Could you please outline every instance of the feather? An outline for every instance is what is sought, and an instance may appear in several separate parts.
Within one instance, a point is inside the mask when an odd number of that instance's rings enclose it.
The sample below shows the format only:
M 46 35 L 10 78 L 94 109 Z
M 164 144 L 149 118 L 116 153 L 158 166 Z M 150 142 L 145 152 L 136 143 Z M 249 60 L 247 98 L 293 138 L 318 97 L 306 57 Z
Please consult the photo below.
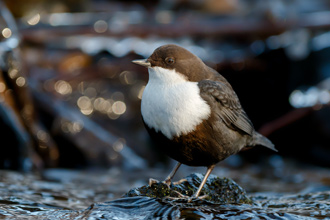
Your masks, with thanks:
M 247 115 L 243 109 L 240 104 L 237 96 L 233 90 L 225 83 L 219 81 L 203 80 L 198 83 L 200 90 L 201 95 L 209 104 L 211 106 L 215 109 L 216 113 L 229 128 L 235 129 L 245 133 L 252 136 L 254 129 L 252 122 L 249 119 Z M 217 100 L 216 104 L 210 100 Z

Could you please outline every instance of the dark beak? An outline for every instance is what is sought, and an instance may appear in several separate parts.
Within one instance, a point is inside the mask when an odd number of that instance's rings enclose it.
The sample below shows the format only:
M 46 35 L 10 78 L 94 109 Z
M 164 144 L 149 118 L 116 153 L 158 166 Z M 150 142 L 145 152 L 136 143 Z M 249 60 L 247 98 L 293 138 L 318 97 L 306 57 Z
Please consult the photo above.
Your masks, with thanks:
M 149 68 L 147 67 L 151 67 L 151 63 L 146 59 L 141 59 L 139 60 L 134 60 L 132 61 L 133 63 Z

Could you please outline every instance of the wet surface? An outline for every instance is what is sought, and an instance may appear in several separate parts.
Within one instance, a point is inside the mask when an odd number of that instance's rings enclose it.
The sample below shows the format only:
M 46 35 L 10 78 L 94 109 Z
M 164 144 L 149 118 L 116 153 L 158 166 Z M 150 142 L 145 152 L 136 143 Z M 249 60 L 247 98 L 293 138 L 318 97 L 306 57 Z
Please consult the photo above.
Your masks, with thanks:
M 33 174 L 26 174 L 10 171 L 0 171 L 0 218 L 23 219 L 29 217 L 36 219 L 126 219 L 180 218 L 187 219 L 228 219 L 233 218 L 246 219 L 250 218 L 271 219 L 325 219 L 330 218 L 330 170 L 317 167 L 304 167 L 300 164 L 285 163 L 285 168 L 279 176 L 277 169 L 257 166 L 249 166 L 243 169 L 223 167 L 216 167 L 214 174 L 221 177 L 225 176 L 234 179 L 241 187 L 247 191 L 247 196 L 252 199 L 253 204 L 234 204 L 220 205 L 209 201 L 195 200 L 189 204 L 185 199 L 154 198 L 139 196 L 123 198 L 121 197 L 131 189 L 146 185 L 149 177 L 162 179 L 166 176 L 165 169 L 155 169 L 131 171 L 125 171 L 115 168 L 104 171 L 97 170 L 83 171 L 53 169 L 45 171 L 43 177 Z M 203 168 L 184 167 L 179 172 L 176 180 L 180 179 L 194 171 L 203 172 Z

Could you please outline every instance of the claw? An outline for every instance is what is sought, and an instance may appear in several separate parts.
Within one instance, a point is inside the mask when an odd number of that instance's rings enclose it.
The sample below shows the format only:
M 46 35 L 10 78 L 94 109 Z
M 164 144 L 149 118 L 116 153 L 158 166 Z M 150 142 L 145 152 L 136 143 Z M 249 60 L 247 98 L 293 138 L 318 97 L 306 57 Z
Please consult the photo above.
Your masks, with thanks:
M 175 190 L 172 191 L 175 192 L 177 195 L 177 197 L 175 197 L 167 196 L 166 198 L 173 200 L 187 199 L 185 200 L 189 199 L 189 196 L 184 195 L 179 192 Z
M 189 180 L 185 179 L 182 179 L 176 182 L 173 182 L 173 185 L 178 185 Z
M 192 202 L 193 199 L 198 199 L 202 200 L 208 197 L 208 195 L 206 195 L 195 197 L 194 195 L 190 197 L 189 197 L 187 202 L 189 203 Z
M 190 203 L 191 202 L 195 199 L 205 199 L 207 196 L 208 195 L 198 196 L 197 191 L 194 195 L 190 196 L 183 195 L 183 194 L 175 190 L 173 190 L 177 195 L 177 197 L 169 197 L 171 196 L 165 197 L 172 200 L 178 200 L 183 199 Z M 187 179 L 182 179 L 176 182 L 174 182 L 172 183 L 170 178 L 166 178 L 162 183 L 166 184 L 170 190 L 170 185 L 173 184 L 173 185 L 177 185 L 187 181 Z M 151 178 L 149 180 L 149 186 L 151 186 L 154 184 L 160 183 L 161 182 L 155 179 Z
M 177 192 L 178 197 L 180 198 L 184 198 L 185 199 L 190 198 L 188 196 L 184 195 L 179 192 L 175 190 L 173 190 L 176 194 Z
M 160 181 L 152 178 L 150 178 L 149 181 L 149 186 L 152 186 L 154 184 L 160 183 Z M 170 189 L 171 181 L 167 182 L 165 179 L 164 181 L 161 182 L 165 184 L 166 184 L 168 188 L 169 189 Z
M 149 180 L 149 186 L 152 186 L 154 184 L 159 183 L 159 181 L 155 179 L 151 178 Z
M 179 200 L 184 199 L 182 200 L 187 200 L 188 203 L 191 203 L 193 200 L 198 199 L 202 200 L 208 197 L 208 195 L 206 195 L 195 197 L 194 195 L 192 196 L 188 196 L 184 195 L 177 191 L 173 191 L 177 194 L 177 197 L 169 197 L 171 196 L 165 197 L 172 200 Z

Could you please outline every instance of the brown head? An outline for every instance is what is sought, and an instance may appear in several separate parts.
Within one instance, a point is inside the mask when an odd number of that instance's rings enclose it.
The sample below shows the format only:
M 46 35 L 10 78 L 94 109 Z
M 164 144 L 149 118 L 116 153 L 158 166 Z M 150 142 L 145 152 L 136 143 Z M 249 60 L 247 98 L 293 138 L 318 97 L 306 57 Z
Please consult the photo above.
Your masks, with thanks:
M 208 67 L 204 64 L 202 60 L 187 50 L 179 46 L 172 44 L 167 44 L 169 45 L 164 45 L 156 49 L 148 59 L 144 60 L 135 60 L 132 62 L 149 68 L 156 67 L 161 67 L 167 69 L 171 69 L 169 70 L 175 69 L 175 71 L 185 76 L 189 81 L 193 81 L 197 82 L 204 79 L 208 76 L 209 72 L 208 71 Z

